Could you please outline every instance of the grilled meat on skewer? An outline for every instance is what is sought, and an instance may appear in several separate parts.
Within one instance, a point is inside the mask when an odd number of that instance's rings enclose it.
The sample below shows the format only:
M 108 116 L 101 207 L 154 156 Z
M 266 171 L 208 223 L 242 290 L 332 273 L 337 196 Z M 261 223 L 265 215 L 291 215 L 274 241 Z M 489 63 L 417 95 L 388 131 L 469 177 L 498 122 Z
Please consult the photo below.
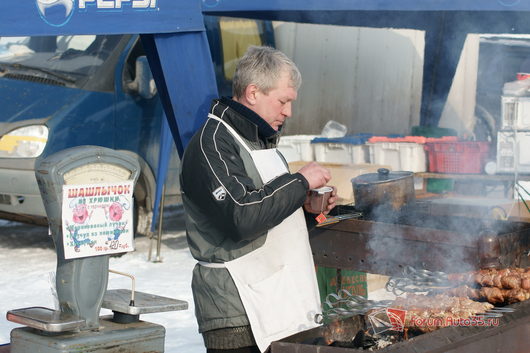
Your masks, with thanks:
M 408 294 L 405 298 L 401 297 L 396 299 L 389 307 L 396 309 L 406 310 L 406 315 L 404 324 L 404 328 L 408 328 L 425 332 L 430 332 L 442 327 L 453 325 L 459 321 L 469 318 L 493 308 L 493 304 L 476 302 L 465 297 L 453 297 L 441 294 L 433 296 L 429 296 L 412 294 Z
M 483 287 L 494 287 L 506 289 L 519 289 L 530 290 L 530 268 L 525 269 L 523 268 L 508 268 L 499 270 L 495 269 L 485 269 L 477 271 L 451 274 L 448 275 L 448 280 L 452 282 L 464 283 L 468 284 L 475 283 Z
M 480 289 L 472 288 L 466 285 L 463 285 L 463 286 L 452 288 L 443 292 L 443 293 L 448 295 L 450 296 L 461 297 L 465 297 L 469 298 L 473 300 L 478 300 L 482 298 L 481 294 Z
M 521 288 L 513 289 L 506 289 L 494 287 L 483 287 L 479 289 L 471 288 L 466 285 L 450 289 L 444 292 L 447 295 L 460 297 L 461 296 L 467 297 L 474 300 L 484 300 L 493 304 L 511 304 L 530 299 L 530 290 L 526 290 Z
M 473 288 L 466 285 L 454 288 L 442 292 L 450 296 L 463 297 L 467 297 L 473 300 L 484 300 L 490 303 L 495 304 L 504 303 L 505 299 L 503 294 L 503 290 L 495 287 L 483 287 L 479 289 Z
M 484 287 L 479 290 L 480 299 L 484 299 L 490 303 L 495 304 L 499 304 L 504 302 L 505 300 L 504 296 L 501 289 L 496 287 Z

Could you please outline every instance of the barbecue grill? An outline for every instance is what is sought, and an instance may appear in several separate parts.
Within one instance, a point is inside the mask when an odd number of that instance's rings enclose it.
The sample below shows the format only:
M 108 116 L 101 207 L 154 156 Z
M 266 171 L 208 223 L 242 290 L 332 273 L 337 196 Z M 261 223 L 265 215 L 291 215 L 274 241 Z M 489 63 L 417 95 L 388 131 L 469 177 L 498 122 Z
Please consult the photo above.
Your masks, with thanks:
M 528 254 L 530 247 L 530 224 L 525 223 L 451 216 L 437 216 L 428 212 L 428 208 L 419 203 L 398 213 L 383 215 L 377 218 L 359 216 L 310 230 L 310 240 L 316 265 L 344 269 L 350 269 L 392 276 L 401 276 L 407 267 L 450 273 L 477 270 L 487 267 L 526 267 L 530 265 Z M 495 324 L 487 327 L 475 326 L 470 327 L 456 326 L 444 327 L 433 332 L 420 334 L 408 339 L 398 338 L 396 342 L 384 348 L 371 350 L 379 352 L 435 353 L 450 352 L 530 352 L 527 338 L 530 334 L 530 300 L 510 305 L 516 311 L 504 313 Z M 341 344 L 333 345 L 344 340 L 336 334 L 347 332 L 350 339 L 358 333 L 367 332 L 366 316 L 358 315 L 353 317 L 337 321 L 314 328 L 272 343 L 270 353 L 317 353 L 362 352 L 367 350 Z M 356 213 L 355 208 L 351 206 L 340 206 L 338 213 Z
M 471 353 L 475 352 L 488 353 L 498 352 L 509 353 L 527 353 L 529 349 L 528 336 L 530 332 L 530 300 L 510 305 L 511 308 L 515 309 L 513 313 L 505 313 L 498 321 L 498 325 L 487 327 L 472 326 L 468 327 L 460 326 L 452 326 L 439 329 L 433 332 L 416 336 L 381 349 L 375 349 L 374 352 L 391 353 Z M 271 353 L 343 353 L 366 352 L 366 350 L 331 346 L 327 345 L 329 336 L 333 328 L 325 325 L 296 334 L 271 344 Z M 362 328 L 362 320 L 355 318 L 344 323 L 346 329 L 350 329 L 355 333 Z
M 420 204 L 395 214 L 385 215 L 378 219 L 361 217 L 343 220 L 337 223 L 313 229 L 310 233 L 310 240 L 316 265 L 355 270 L 386 275 L 400 275 L 406 266 L 450 273 L 476 270 L 487 267 L 503 268 L 512 266 L 525 267 L 530 265 L 528 254 L 530 247 L 530 224 L 526 223 L 452 216 L 438 216 L 425 212 L 426 208 Z M 342 206 L 339 212 L 355 212 L 354 207 Z

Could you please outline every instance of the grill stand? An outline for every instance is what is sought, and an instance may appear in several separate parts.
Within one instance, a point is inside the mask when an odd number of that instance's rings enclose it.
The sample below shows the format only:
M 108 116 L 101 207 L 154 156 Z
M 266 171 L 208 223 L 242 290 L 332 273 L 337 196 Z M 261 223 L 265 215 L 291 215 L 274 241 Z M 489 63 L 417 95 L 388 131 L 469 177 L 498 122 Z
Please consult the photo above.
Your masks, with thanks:
M 395 353 L 467 353 L 471 352 L 492 353 L 502 352 L 507 353 L 519 353 L 528 352 L 528 338 L 530 334 L 530 301 L 509 305 L 516 310 L 512 313 L 507 313 L 499 319 L 499 326 L 483 327 L 474 326 L 470 327 L 445 327 L 430 333 L 426 333 L 412 338 L 406 341 L 396 343 L 383 349 L 374 352 Z M 366 350 L 313 345 L 304 343 L 311 339 L 323 336 L 326 327 L 317 327 L 272 343 L 271 348 L 271 353 L 341 353 L 367 352 Z
M 310 240 L 316 265 L 344 269 L 349 269 L 392 276 L 401 275 L 405 266 L 445 272 L 459 272 L 478 269 L 487 264 L 495 264 L 501 267 L 517 266 L 526 267 L 530 265 L 527 254 L 530 244 L 530 224 L 501 221 L 481 224 L 477 220 L 463 217 L 447 217 L 436 220 L 431 214 L 415 214 L 401 222 L 375 222 L 370 220 L 350 219 L 323 227 L 313 229 L 310 233 Z M 530 301 L 510 305 L 516 312 L 503 314 L 497 326 L 447 327 L 423 334 L 376 351 L 388 353 L 464 353 L 473 352 L 496 353 L 519 353 L 528 351 L 528 338 L 530 334 Z M 327 326 L 321 326 L 271 343 L 271 353 L 314 353 L 367 352 L 361 349 L 314 345 L 315 339 L 324 336 Z M 352 328 L 354 335 L 361 326 Z
M 528 254 L 530 247 L 530 224 L 502 221 L 477 225 L 477 219 L 461 217 L 444 217 L 450 221 L 443 223 L 444 218 L 438 218 L 425 214 L 416 214 L 406 219 L 407 223 L 388 223 L 357 219 L 348 219 L 328 226 L 314 228 L 310 233 L 310 240 L 316 265 L 335 268 L 348 269 L 383 275 L 400 275 L 406 266 L 450 273 L 476 270 L 491 262 L 492 257 L 497 258 L 499 267 L 519 266 L 526 267 L 530 265 Z

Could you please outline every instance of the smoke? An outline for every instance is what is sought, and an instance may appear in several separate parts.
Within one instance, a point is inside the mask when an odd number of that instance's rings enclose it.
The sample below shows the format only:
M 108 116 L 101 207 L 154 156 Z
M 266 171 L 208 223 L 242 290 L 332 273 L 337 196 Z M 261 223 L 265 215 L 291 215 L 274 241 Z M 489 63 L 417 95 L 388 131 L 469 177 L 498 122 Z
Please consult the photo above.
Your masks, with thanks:
M 438 216 L 421 211 L 421 206 L 411 206 L 399 213 L 392 213 L 382 207 L 371 213 L 374 220 L 367 246 L 369 250 L 373 272 L 383 274 L 400 275 L 406 266 L 411 266 L 417 269 L 424 269 L 449 273 L 470 271 L 479 269 L 484 260 L 479 251 L 480 242 L 483 237 L 488 236 L 493 239 L 507 231 L 502 226 L 502 222 L 496 222 L 485 219 L 442 215 Z

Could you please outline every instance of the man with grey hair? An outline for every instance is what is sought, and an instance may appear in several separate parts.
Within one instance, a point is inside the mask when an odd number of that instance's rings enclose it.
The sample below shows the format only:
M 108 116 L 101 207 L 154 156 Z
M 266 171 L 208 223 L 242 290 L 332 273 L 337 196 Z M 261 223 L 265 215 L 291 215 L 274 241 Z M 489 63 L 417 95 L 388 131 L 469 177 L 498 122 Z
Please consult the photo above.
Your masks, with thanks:
M 282 125 L 291 115 L 291 107 L 301 83 L 301 75 L 295 64 L 282 52 L 270 47 L 250 47 L 237 66 L 233 81 L 233 98 L 214 99 L 207 121 L 191 140 L 185 151 L 181 167 L 181 186 L 186 218 L 187 239 L 191 253 L 198 262 L 193 271 L 192 286 L 197 320 L 208 352 L 264 352 L 271 342 L 315 326 L 314 315 L 321 310 L 313 260 L 309 243 L 305 216 L 322 212 L 311 208 L 308 195 L 310 189 L 322 187 L 330 180 L 330 172 L 313 161 L 296 173 L 290 173 L 283 157 L 275 148 Z M 327 213 L 336 205 L 335 189 L 323 213 Z

